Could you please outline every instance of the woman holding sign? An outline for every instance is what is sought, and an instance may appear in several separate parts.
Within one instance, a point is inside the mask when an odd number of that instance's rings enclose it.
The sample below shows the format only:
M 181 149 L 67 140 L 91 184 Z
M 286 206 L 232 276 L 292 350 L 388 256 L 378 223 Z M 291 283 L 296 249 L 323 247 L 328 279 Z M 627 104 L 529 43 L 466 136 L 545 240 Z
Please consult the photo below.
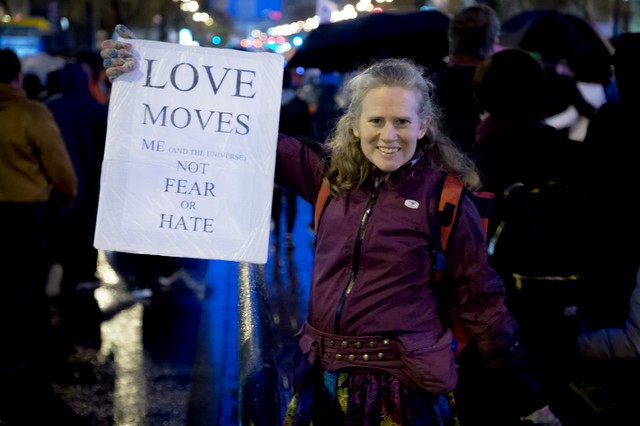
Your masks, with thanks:
M 471 190 L 480 184 L 474 165 L 440 130 L 437 110 L 431 99 L 433 89 L 422 68 L 406 60 L 392 59 L 375 63 L 348 82 L 350 102 L 325 145 L 316 148 L 286 135 L 279 136 L 276 169 L 276 183 L 292 190 L 313 205 L 324 183 L 330 187 L 331 198 L 324 210 L 318 227 L 308 318 L 297 336 L 300 352 L 296 366 L 296 389 L 284 423 L 294 425 L 313 424 L 318 425 L 359 424 L 459 425 L 453 395 L 457 380 L 451 323 L 456 323 L 470 340 L 459 360 L 468 358 L 488 368 L 502 368 L 524 373 L 522 347 L 518 344 L 516 323 L 504 306 L 504 287 L 499 275 L 488 266 L 486 243 L 479 215 L 466 194 L 462 198 L 446 254 L 446 270 L 436 289 L 434 279 L 435 226 L 438 198 L 446 174 L 456 176 Z M 523 395 L 519 412 L 535 424 L 561 424 L 538 397 L 527 374 L 516 374 Z M 128 44 L 109 40 L 102 45 L 107 73 L 112 79 L 134 67 Z

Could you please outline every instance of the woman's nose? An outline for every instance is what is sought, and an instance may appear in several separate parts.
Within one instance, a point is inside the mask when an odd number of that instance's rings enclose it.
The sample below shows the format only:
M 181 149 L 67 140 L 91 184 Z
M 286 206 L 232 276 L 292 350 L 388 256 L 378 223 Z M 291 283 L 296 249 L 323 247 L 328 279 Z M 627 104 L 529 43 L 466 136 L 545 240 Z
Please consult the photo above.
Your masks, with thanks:
M 397 132 L 395 126 L 391 123 L 387 123 L 382 130 L 382 138 L 385 140 L 395 140 L 396 138 Z

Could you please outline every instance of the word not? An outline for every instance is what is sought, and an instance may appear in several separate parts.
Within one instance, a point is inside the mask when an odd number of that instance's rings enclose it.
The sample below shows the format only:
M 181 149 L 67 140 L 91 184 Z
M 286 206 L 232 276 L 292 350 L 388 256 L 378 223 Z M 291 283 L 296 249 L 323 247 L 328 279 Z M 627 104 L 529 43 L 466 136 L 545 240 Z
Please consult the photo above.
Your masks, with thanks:
M 177 171 L 187 171 L 193 173 L 199 173 L 206 174 L 206 168 L 210 166 L 208 163 L 189 161 L 185 161 L 177 160 Z

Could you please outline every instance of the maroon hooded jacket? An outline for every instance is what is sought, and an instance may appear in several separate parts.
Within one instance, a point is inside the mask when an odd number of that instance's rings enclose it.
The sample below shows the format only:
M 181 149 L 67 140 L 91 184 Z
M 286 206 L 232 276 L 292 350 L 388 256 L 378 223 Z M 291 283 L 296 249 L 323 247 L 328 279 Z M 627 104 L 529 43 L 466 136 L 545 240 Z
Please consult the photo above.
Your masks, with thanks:
M 453 390 L 456 385 L 456 369 L 452 347 L 452 334 L 444 319 L 450 315 L 460 323 L 486 362 L 509 359 L 518 347 L 516 324 L 504 305 L 504 288 L 501 278 L 488 264 L 487 246 L 480 218 L 471 201 L 463 196 L 446 255 L 446 268 L 441 290 L 434 288 L 433 265 L 434 237 L 432 231 L 440 189 L 444 177 L 443 172 L 430 170 L 418 159 L 391 174 L 392 187 L 367 182 L 346 197 L 331 199 L 319 223 L 309 302 L 307 325 L 301 330 L 299 345 L 311 363 L 319 359 L 324 369 L 359 368 L 381 369 L 396 375 L 408 385 L 438 394 Z M 292 190 L 313 205 L 318 194 L 324 172 L 324 162 L 314 151 L 294 138 L 279 135 L 275 182 Z M 382 342 L 390 344 L 391 351 L 381 351 Z

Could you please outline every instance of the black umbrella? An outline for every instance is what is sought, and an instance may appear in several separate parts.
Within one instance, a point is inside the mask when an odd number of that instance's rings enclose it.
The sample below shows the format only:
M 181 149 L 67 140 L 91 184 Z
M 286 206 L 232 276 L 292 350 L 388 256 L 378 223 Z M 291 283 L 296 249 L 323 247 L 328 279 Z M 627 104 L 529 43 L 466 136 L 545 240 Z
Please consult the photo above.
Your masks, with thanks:
M 449 19 L 444 13 L 434 10 L 399 14 L 387 12 L 369 14 L 350 20 L 333 23 L 322 24 L 316 29 L 310 32 L 303 44 L 290 60 L 289 66 L 294 67 L 318 68 L 323 71 L 331 71 L 346 72 L 351 71 L 376 59 L 405 57 L 412 59 L 433 71 L 444 65 L 443 59 L 448 53 L 448 42 L 447 35 Z
M 555 64 L 565 60 L 574 73 L 577 80 L 588 81 L 607 82 L 611 75 L 611 64 L 612 54 L 607 42 L 593 26 L 583 19 L 577 16 L 552 10 L 530 10 L 518 14 L 507 20 L 502 24 L 501 33 L 501 43 L 507 47 L 515 47 L 540 54 L 543 61 L 550 64 Z

